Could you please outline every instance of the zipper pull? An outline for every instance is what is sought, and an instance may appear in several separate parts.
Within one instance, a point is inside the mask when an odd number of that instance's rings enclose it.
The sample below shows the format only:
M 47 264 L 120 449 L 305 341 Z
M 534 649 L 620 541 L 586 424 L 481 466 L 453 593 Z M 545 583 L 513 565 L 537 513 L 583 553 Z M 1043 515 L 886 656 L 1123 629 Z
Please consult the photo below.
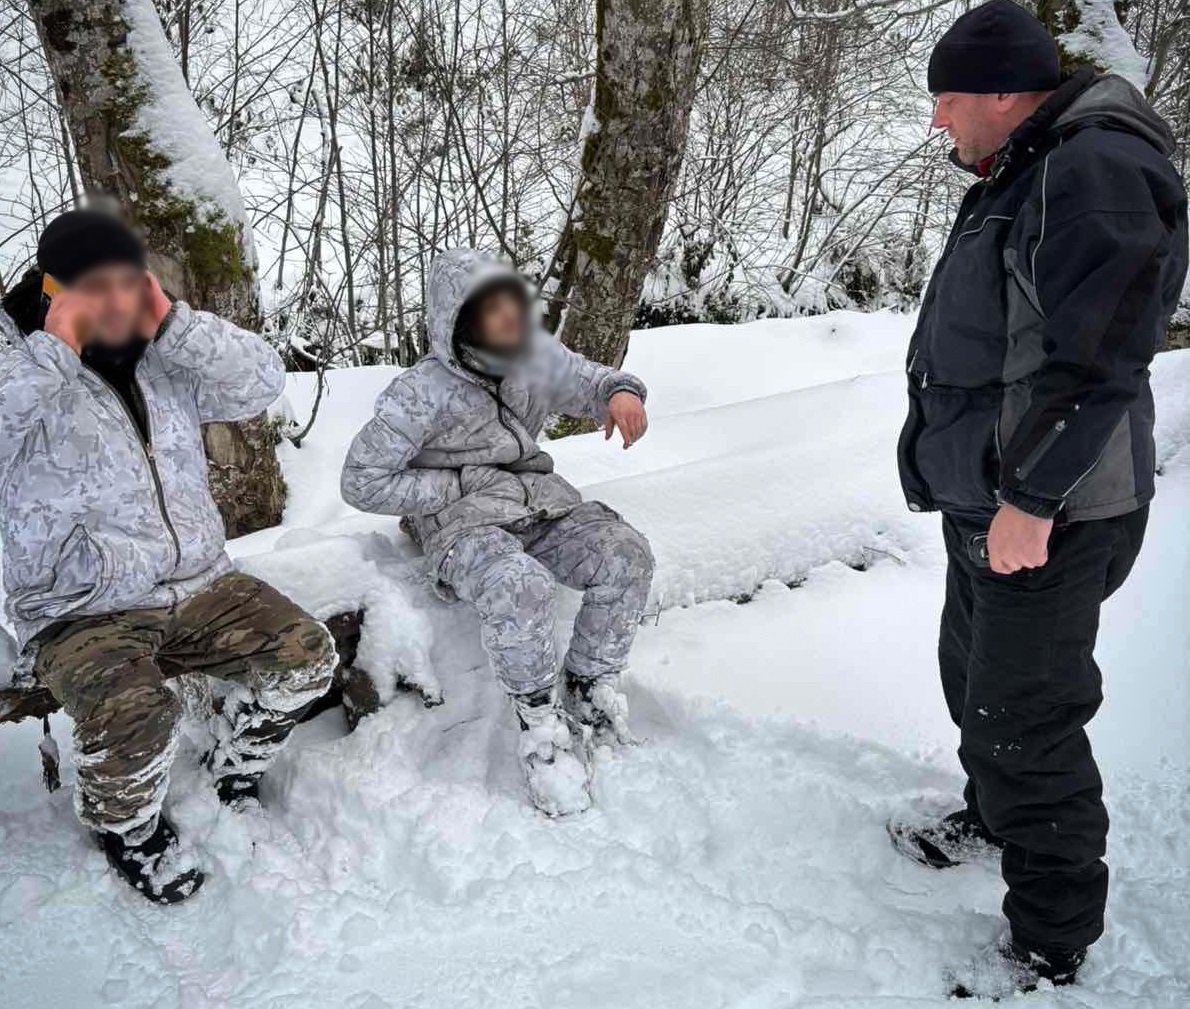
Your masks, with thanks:
M 922 372 L 920 379 L 920 386 L 922 390 L 927 389 L 929 377 L 927 372 Z

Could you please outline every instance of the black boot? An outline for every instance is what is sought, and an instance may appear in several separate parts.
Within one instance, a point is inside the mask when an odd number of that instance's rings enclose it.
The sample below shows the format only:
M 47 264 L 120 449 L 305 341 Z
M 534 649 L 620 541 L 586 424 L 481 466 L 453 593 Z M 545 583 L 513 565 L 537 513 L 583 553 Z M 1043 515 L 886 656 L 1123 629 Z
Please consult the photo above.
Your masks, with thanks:
M 205 875 L 196 867 L 189 864 L 182 858 L 176 834 L 164 816 L 159 815 L 155 831 L 145 841 L 130 845 L 122 835 L 100 831 L 96 836 L 110 863 L 120 876 L 147 898 L 162 904 L 178 903 L 193 895 L 203 884 Z
M 996 1001 L 1037 990 L 1039 980 L 1047 980 L 1055 986 L 1073 985 L 1086 956 L 1086 949 L 1032 949 L 1005 936 L 983 950 L 951 978 L 951 997 L 959 999 L 988 999 Z
M 621 678 L 619 673 L 610 673 L 589 677 L 579 677 L 567 670 L 564 674 L 563 704 L 574 719 L 593 730 L 595 744 L 630 743 L 634 741 L 628 725 L 628 701 L 621 689 Z
M 980 859 L 999 855 L 1005 845 L 994 836 L 983 821 L 965 808 L 947 815 L 940 820 L 927 823 L 893 820 L 888 823 L 887 830 L 897 850 L 918 863 L 934 869 L 950 868 Z
M 1087 949 L 1042 948 L 1032 948 L 1014 939 L 1009 945 L 1010 955 L 1017 961 L 1024 964 L 1040 978 L 1048 980 L 1055 986 L 1062 986 L 1074 983 L 1087 955 Z
M 247 806 L 260 805 L 259 789 L 260 775 L 231 774 L 218 778 L 215 783 L 216 793 L 221 803 L 232 808 L 243 808 Z

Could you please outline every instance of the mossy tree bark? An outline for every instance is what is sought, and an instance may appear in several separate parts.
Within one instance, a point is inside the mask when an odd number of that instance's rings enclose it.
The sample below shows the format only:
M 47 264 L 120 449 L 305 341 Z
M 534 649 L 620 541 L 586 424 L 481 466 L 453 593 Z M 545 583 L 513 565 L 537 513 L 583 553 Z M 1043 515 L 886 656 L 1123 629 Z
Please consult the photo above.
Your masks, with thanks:
M 234 178 L 172 58 L 152 0 L 28 0 L 77 154 L 80 175 L 87 192 L 113 197 L 146 238 L 151 266 L 168 292 L 252 329 L 260 324 L 255 254 Z M 210 424 L 204 434 L 210 468 L 210 484 L 231 537 L 279 523 L 285 488 L 276 456 L 274 430 L 263 416 L 237 424 Z
M 571 225 L 567 229 L 559 257 L 561 268 L 552 320 L 565 344 L 593 359 L 616 366 L 622 364 L 643 286 L 661 238 L 673 189 L 680 170 L 708 20 L 708 0 L 596 0 L 597 77 Z

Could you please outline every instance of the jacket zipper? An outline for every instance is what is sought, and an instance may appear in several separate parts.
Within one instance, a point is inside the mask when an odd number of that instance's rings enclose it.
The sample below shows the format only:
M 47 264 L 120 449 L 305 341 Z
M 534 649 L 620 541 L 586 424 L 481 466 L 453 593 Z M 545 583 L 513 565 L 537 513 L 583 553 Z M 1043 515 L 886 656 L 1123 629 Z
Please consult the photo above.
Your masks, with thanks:
M 492 394 L 496 402 L 498 422 L 513 436 L 518 448 L 518 463 L 526 457 L 524 446 L 516 430 L 506 421 L 504 416 L 505 406 L 500 391 L 500 386 L 497 384 Z M 530 496 L 528 487 L 522 483 L 525 507 L 530 506 Z
M 1049 430 L 1015 470 L 1014 474 L 1017 479 L 1023 480 L 1030 474 L 1067 426 L 1066 419 L 1059 419 Z
M 915 348 L 907 366 L 906 371 L 910 378 L 916 379 L 921 389 L 924 390 L 928 387 L 928 382 L 929 376 L 927 370 L 917 374 L 912 370 L 920 352 L 920 348 Z
M 163 486 L 157 466 L 152 440 L 152 422 L 147 400 L 140 386 L 139 376 L 133 371 L 133 386 L 145 409 L 145 415 L 149 436 L 147 443 L 141 436 L 137 425 L 126 403 L 112 384 L 98 372 L 88 368 L 111 393 L 119 404 L 133 430 L 136 440 L 144 453 L 154 487 L 161 516 L 173 543 L 175 557 L 174 570 L 181 564 L 181 550 L 180 539 L 168 515 Z
M 505 413 L 506 407 L 503 401 L 498 386 L 492 393 L 497 405 L 497 414 L 499 423 L 511 434 L 516 442 L 518 450 L 518 462 L 522 460 L 526 457 L 525 451 L 523 443 L 515 429 L 505 419 Z

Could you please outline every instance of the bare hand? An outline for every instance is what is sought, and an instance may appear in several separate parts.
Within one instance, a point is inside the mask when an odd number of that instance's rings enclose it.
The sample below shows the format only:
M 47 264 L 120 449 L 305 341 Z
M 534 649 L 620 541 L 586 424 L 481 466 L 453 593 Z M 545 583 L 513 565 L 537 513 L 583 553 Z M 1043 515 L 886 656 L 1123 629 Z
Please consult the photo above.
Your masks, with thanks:
M 988 531 L 987 547 L 992 570 L 1000 574 L 1011 574 L 1023 569 L 1041 568 L 1048 561 L 1048 545 L 1054 520 L 1035 516 L 1007 504 L 1001 504 Z
M 644 436 L 648 425 L 646 412 L 643 403 L 635 393 L 623 391 L 614 394 L 609 400 L 605 425 L 605 440 L 610 440 L 614 431 L 618 428 L 623 439 L 623 448 L 628 449 Z
M 146 271 L 146 290 L 145 301 L 138 328 L 143 340 L 152 341 L 156 337 L 162 324 L 172 308 L 172 301 L 164 292 L 153 272 Z
M 92 333 L 95 315 L 93 299 L 89 296 L 67 289 L 63 289 L 52 296 L 44 325 L 45 331 L 58 338 L 77 354 L 81 354 Z

